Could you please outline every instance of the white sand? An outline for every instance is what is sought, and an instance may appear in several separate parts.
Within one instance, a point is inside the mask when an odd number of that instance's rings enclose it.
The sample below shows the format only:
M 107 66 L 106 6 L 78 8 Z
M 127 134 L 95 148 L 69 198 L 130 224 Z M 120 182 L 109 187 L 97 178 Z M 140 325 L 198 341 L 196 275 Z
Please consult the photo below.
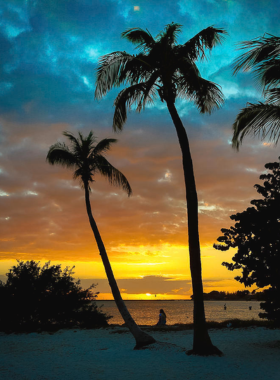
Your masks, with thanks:
M 280 330 L 272 330 L 261 328 L 210 330 L 212 340 L 224 353 L 224 357 L 207 357 L 187 356 L 184 351 L 192 347 L 192 331 L 163 332 L 157 331 L 150 332 L 158 341 L 166 344 L 155 344 L 144 350 L 133 350 L 134 340 L 130 333 L 118 334 L 125 328 L 117 327 L 110 327 L 106 329 L 92 330 L 62 330 L 51 335 L 47 333 L 16 334 L 6 335 L 0 332 L 0 380 L 24 379 L 28 380 L 51 379 L 75 379 L 82 380 L 86 379 L 103 380 L 133 379 L 138 380 L 156 379 L 161 380 L 180 379 L 229 380 L 233 379 L 280 380 Z

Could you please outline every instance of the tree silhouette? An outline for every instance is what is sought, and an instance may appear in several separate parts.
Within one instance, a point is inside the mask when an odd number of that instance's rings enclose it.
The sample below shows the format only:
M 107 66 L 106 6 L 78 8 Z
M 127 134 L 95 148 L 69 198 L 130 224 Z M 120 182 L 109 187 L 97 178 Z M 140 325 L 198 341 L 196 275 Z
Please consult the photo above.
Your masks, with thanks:
M 261 304 L 261 308 L 266 312 L 258 314 L 263 318 L 280 321 L 280 242 L 279 231 L 280 209 L 280 162 L 266 164 L 265 167 L 270 173 L 260 175 L 260 179 L 264 181 L 263 185 L 254 185 L 260 195 L 264 198 L 250 201 L 253 207 L 249 207 L 244 211 L 229 217 L 237 223 L 228 229 L 221 229 L 223 235 L 217 239 L 221 244 L 214 244 L 215 248 L 222 251 L 226 251 L 233 247 L 237 251 L 232 258 L 233 263 L 223 262 L 222 264 L 232 271 L 238 269 L 242 271 L 240 276 L 235 277 L 235 279 L 246 286 L 251 286 L 255 283 L 258 288 L 270 287 L 264 290 L 264 296 L 265 302 Z
M 250 49 L 240 56 L 235 62 L 234 74 L 241 70 L 245 71 L 252 70 L 263 89 L 263 94 L 266 99 L 264 103 L 259 101 L 257 104 L 247 103 L 247 106 L 240 111 L 233 125 L 233 136 L 232 143 L 234 148 L 238 149 L 243 140 L 246 135 L 258 136 L 262 139 L 268 138 L 271 141 L 277 143 L 280 136 L 280 90 L 279 86 L 280 82 L 280 38 L 269 34 L 267 36 L 259 37 L 250 41 L 246 41 L 241 44 L 241 49 Z
M 95 285 L 83 290 L 80 284 L 80 280 L 74 281 L 73 274 L 73 268 L 66 267 L 63 271 L 60 265 L 50 265 L 49 261 L 41 267 L 39 262 L 32 261 L 18 261 L 17 265 L 13 266 L 6 275 L 8 280 L 5 283 L 0 281 L 0 297 L 1 301 L 0 326 L 0 331 L 31 331 L 67 328 L 76 325 L 87 328 L 99 327 L 108 325 L 107 320 L 111 318 L 105 314 L 98 308 L 94 302 L 97 296 L 93 291 Z
M 188 223 L 190 262 L 194 299 L 194 331 L 193 350 L 188 353 L 203 355 L 217 354 L 221 353 L 211 342 L 206 325 L 203 298 L 203 290 L 201 274 L 201 266 L 198 224 L 198 202 L 191 154 L 187 134 L 175 106 L 175 101 L 177 97 L 193 101 L 201 113 L 211 113 L 215 108 L 219 108 L 223 101 L 223 95 L 216 84 L 202 78 L 194 61 L 206 58 L 205 50 L 210 50 L 221 42 L 225 30 L 210 27 L 206 28 L 182 45 L 177 44 L 177 37 L 182 28 L 180 24 L 171 23 L 153 39 L 149 31 L 138 28 L 132 28 L 122 33 L 122 37 L 133 43 L 140 52 L 134 56 L 125 52 L 117 51 L 101 57 L 97 71 L 97 76 L 95 96 L 99 99 L 106 95 L 108 91 L 123 84 L 126 86 L 118 95 L 114 102 L 115 110 L 113 121 L 113 130 L 121 130 L 127 118 L 127 111 L 135 104 L 138 112 L 144 109 L 146 104 L 153 103 L 157 96 L 166 104 L 176 129 L 182 153 L 188 215 Z
M 149 335 L 140 329 L 131 316 L 122 298 L 113 273 L 105 247 L 95 221 L 92 214 L 90 200 L 90 185 L 94 180 L 94 176 L 96 172 L 107 178 L 111 184 L 122 187 L 130 197 L 132 191 L 128 181 L 124 175 L 109 163 L 103 154 L 109 150 L 112 143 L 116 143 L 117 139 L 104 139 L 95 145 L 96 140 L 92 132 L 85 138 L 80 132 L 78 139 L 72 134 L 68 132 L 62 133 L 70 140 L 70 147 L 63 143 L 57 143 L 51 146 L 47 155 L 47 161 L 52 165 L 57 164 L 69 168 L 74 169 L 73 179 L 80 179 L 81 185 L 85 192 L 86 209 L 91 227 L 95 237 L 100 254 L 112 292 L 116 304 L 127 326 L 133 335 L 136 341 L 136 347 L 138 348 L 155 342 L 154 338 Z

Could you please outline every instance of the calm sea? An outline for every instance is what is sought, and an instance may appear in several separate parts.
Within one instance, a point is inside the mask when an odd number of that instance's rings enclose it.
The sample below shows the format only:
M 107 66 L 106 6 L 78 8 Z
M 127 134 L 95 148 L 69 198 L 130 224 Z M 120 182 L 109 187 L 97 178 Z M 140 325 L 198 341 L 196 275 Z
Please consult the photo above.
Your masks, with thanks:
M 177 323 L 192 323 L 193 319 L 193 301 L 132 301 L 125 301 L 126 305 L 138 325 L 155 325 L 158 320 L 159 310 L 163 308 L 167 316 L 167 324 L 171 325 Z M 260 311 L 260 302 L 256 301 L 205 301 L 205 306 L 206 320 L 220 322 L 225 320 L 237 318 L 243 320 L 256 319 L 260 319 L 258 315 Z M 96 301 L 97 305 L 99 306 L 103 305 L 101 310 L 114 317 L 108 321 L 111 324 L 124 324 L 123 320 L 116 306 L 114 301 Z M 223 309 L 226 302 L 226 310 Z M 252 309 L 248 310 L 251 305 Z

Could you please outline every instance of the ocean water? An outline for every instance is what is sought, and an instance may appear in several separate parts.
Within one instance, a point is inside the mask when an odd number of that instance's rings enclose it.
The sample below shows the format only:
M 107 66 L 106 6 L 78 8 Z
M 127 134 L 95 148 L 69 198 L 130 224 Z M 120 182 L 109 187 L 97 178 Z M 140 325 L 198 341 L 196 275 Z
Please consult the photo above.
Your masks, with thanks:
M 187 301 L 132 301 L 130 300 L 125 302 L 132 316 L 138 325 L 155 325 L 158 320 L 159 310 L 163 308 L 167 316 L 167 324 L 170 325 L 178 323 L 193 323 L 193 301 Z M 254 319 L 259 320 L 260 302 L 256 301 L 205 301 L 205 308 L 206 320 L 220 322 L 230 319 L 239 318 L 237 319 L 247 320 Z M 111 324 L 123 324 L 124 322 L 116 306 L 114 301 L 96 301 L 97 305 L 102 306 L 102 311 L 114 317 L 108 321 Z M 226 310 L 223 309 L 226 302 Z M 249 310 L 249 306 L 251 306 L 252 310 Z

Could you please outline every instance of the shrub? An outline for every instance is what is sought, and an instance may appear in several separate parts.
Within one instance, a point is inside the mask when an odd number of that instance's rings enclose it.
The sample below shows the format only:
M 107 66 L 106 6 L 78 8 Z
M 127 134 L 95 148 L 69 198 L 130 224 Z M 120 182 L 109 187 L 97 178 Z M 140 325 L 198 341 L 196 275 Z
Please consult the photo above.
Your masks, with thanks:
M 97 294 L 92 290 L 96 287 L 93 283 L 88 289 L 83 289 L 80 285 L 80 280 L 75 281 L 73 277 L 73 268 L 66 267 L 63 271 L 60 265 L 50 265 L 49 261 L 40 268 L 40 262 L 37 262 L 33 261 L 18 261 L 17 265 L 12 267 L 7 275 L 7 279 L 6 283 L 0 282 L 0 300 L 1 304 L 0 317 L 0 331 L 28 331 L 67 328 L 74 326 L 89 328 L 108 325 L 108 321 L 111 317 L 106 315 L 96 305 L 95 301 Z
M 255 284 L 259 288 L 264 289 L 261 295 L 264 301 L 260 305 L 261 309 L 265 311 L 258 316 L 280 323 L 280 214 L 280 161 L 277 162 L 265 164 L 266 172 L 259 177 L 264 181 L 262 186 L 258 184 L 254 186 L 263 198 L 250 201 L 253 207 L 248 208 L 244 211 L 231 216 L 236 223 L 228 229 L 222 228 L 223 235 L 217 239 L 221 244 L 213 244 L 216 249 L 223 251 L 233 248 L 235 253 L 230 263 L 227 262 L 221 263 L 230 270 L 241 270 L 241 274 L 234 279 L 249 287 Z

